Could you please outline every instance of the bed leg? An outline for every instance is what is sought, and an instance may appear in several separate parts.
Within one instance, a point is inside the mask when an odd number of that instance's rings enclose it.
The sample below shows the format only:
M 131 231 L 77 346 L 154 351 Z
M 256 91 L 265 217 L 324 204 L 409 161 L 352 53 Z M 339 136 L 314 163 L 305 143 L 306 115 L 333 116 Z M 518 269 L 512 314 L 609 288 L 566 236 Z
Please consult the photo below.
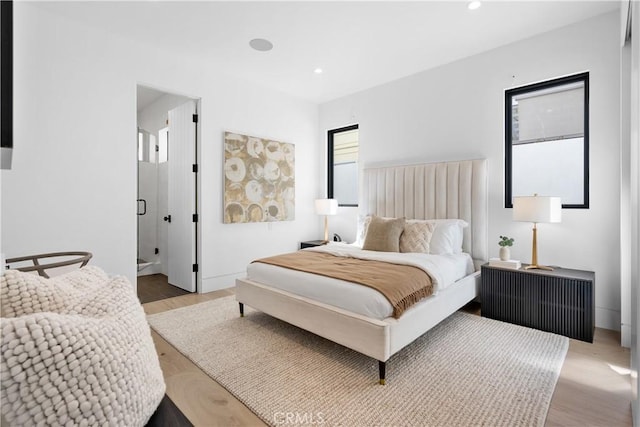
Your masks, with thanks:
M 379 382 L 381 385 L 385 385 L 385 384 L 386 362 L 380 361 L 379 362 Z
M 239 302 L 239 305 L 240 317 L 244 317 L 244 304 Z

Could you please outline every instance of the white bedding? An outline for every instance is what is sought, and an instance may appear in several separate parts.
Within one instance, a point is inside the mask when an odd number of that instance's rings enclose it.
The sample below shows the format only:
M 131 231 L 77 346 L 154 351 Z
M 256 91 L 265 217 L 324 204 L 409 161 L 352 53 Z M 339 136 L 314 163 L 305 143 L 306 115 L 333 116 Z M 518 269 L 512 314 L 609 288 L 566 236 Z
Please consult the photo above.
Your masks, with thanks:
M 388 300 L 379 292 L 368 287 L 341 280 L 257 262 L 249 264 L 247 271 L 248 279 L 356 313 L 378 319 L 384 319 L 392 315 L 393 309 Z M 444 289 L 456 281 L 474 272 L 471 256 L 467 253 L 443 255 L 365 251 L 356 246 L 342 243 L 331 243 L 327 245 L 305 249 L 309 251 L 327 252 L 336 255 L 411 265 L 425 270 L 432 278 L 434 285 L 434 294 Z

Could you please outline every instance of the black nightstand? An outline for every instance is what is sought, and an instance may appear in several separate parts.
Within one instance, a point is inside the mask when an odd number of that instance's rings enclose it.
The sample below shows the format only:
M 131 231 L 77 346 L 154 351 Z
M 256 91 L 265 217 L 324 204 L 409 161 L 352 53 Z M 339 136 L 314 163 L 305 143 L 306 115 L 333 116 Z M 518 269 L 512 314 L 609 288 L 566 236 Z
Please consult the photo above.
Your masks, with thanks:
M 312 247 L 325 245 L 327 242 L 323 240 L 312 240 L 310 241 L 306 241 L 300 242 L 300 249 L 302 249 Z
M 595 301 L 594 296 L 595 272 L 558 268 L 551 271 L 521 269 L 517 270 L 493 267 L 486 264 L 481 267 L 481 316 L 486 317 L 546 331 L 593 343 L 593 336 L 595 325 Z

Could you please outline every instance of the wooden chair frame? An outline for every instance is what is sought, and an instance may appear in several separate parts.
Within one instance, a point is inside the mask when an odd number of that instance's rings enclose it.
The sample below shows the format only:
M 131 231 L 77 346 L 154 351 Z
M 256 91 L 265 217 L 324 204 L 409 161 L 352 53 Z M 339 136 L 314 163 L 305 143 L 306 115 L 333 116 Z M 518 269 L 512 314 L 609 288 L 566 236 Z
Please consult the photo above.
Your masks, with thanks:
M 33 264 L 32 266 L 18 267 L 14 269 L 25 272 L 37 271 L 40 276 L 47 278 L 49 277 L 45 270 L 55 268 L 77 264 L 81 264 L 79 268 L 84 267 L 92 257 L 92 253 L 79 251 L 72 251 L 68 252 L 58 252 L 33 255 L 11 258 L 6 260 L 6 265 L 19 262 L 31 261 Z M 77 256 L 77 258 L 61 261 L 41 264 L 42 259 L 61 257 L 68 257 L 70 256 Z

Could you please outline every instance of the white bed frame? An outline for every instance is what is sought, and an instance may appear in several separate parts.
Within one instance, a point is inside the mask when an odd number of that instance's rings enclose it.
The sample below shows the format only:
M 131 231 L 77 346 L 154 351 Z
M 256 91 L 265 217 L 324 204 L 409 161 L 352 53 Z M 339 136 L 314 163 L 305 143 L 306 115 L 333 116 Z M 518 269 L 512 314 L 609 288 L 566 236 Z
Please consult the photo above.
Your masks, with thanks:
M 365 168 L 363 178 L 364 186 L 360 203 L 361 212 L 382 216 L 421 219 L 459 218 L 468 222 L 470 226 L 464 229 L 463 251 L 472 254 L 477 271 L 408 309 L 398 320 L 392 317 L 380 320 L 354 313 L 246 279 L 236 279 L 236 296 L 242 316 L 244 304 L 378 360 L 380 384 L 385 384 L 386 361 L 394 354 L 479 295 L 480 265 L 488 259 L 488 241 L 487 160 L 470 160 L 462 161 L 375 168 Z

